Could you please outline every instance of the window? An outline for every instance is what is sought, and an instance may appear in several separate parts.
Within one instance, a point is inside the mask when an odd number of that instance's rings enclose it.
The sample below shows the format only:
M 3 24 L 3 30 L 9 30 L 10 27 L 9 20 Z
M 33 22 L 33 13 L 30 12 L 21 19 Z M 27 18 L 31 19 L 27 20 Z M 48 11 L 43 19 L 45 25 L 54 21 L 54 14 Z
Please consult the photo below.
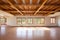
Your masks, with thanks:
M 40 19 L 39 18 L 35 18 L 35 22 L 36 24 L 40 24 Z
M 27 23 L 26 22 L 26 19 L 24 18 L 17 18 L 17 21 L 18 25 L 23 24 Z
M 43 24 L 45 20 L 43 19 L 45 18 L 36 18 L 35 21 L 36 24 Z
M 5 24 L 6 22 L 6 18 L 4 17 L 0 17 L 0 24 Z
M 41 18 L 40 20 L 40 24 L 44 24 L 45 21 L 44 18 Z
M 51 18 L 51 23 L 55 23 L 56 22 L 55 18 Z
M 28 24 L 32 24 L 33 20 L 32 22 L 32 18 L 28 18 L 27 21 Z
M 17 18 L 17 21 L 18 25 L 22 24 L 21 21 L 22 23 L 21 18 Z
M 25 25 L 28 24 L 35 24 L 33 23 L 38 24 L 44 24 L 45 20 L 44 18 L 29 18 L 21 17 L 23 18 L 18 17 L 17 19 L 17 23 L 18 25 L 25 24 Z
M 22 20 L 21 18 L 22 24 L 26 24 L 26 18 L 22 18 Z

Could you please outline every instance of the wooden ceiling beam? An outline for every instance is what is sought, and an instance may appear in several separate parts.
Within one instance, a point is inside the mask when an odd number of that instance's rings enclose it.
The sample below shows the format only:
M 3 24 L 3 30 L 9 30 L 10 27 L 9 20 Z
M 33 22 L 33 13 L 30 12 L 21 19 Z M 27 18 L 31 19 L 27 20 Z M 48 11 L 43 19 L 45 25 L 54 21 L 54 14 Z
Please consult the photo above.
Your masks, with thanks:
M 17 0 L 14 0 L 16 4 L 18 4 Z
M 55 9 L 57 10 L 47 13 L 49 14 L 53 13 L 57 11 L 60 10 L 60 8 Z M 60 12 L 60 11 L 59 11 L 59 12 Z
M 30 0 L 30 4 L 32 4 L 32 0 Z
M 48 0 L 45 0 L 42 4 L 37 10 L 34 14 L 35 16 L 39 10 L 43 8 L 43 7 L 47 1 Z
M 53 4 L 58 2 L 60 0 L 52 0 L 50 4 Z
M 41 12 L 60 12 L 60 11 L 38 11 Z M 20 11 L 23 12 L 36 12 L 34 11 Z M 6 11 L 9 12 L 18 12 L 16 11 Z
M 26 0 L 22 0 L 23 4 L 26 4 L 25 1 Z
M 24 14 L 18 9 L 8 0 L 7 1 L 11 6 L 13 8 L 16 10 L 18 11 L 16 12 L 18 12 L 22 15 Z
M 24 10 L 24 7 L 26 6 L 26 7 L 29 7 L 29 11 L 30 9 L 35 9 L 36 7 L 39 7 L 40 5 L 14 5 L 14 6 L 18 6 L 19 7 L 19 9 L 23 9 Z M 44 5 L 44 7 L 42 8 L 42 10 L 45 10 L 45 9 L 54 9 L 54 8 L 57 8 L 60 7 L 58 4 L 56 7 L 55 5 Z M 7 9 L 7 8 L 9 9 L 12 8 L 10 5 L 0 5 L 0 7 Z M 9 8 L 8 7 L 9 7 Z M 14 8 L 13 9 L 14 9 Z
M 20 5 L 16 4 L 18 5 L 14 4 L 12 5 L 17 6 L 41 6 L 41 4 L 39 5 Z M 59 6 L 60 8 L 60 5 L 43 5 L 46 6 L 56 6 L 54 7 Z M 0 5 L 1 6 L 12 6 L 10 5 Z
M 38 5 L 40 1 L 40 0 L 38 0 L 37 3 Z

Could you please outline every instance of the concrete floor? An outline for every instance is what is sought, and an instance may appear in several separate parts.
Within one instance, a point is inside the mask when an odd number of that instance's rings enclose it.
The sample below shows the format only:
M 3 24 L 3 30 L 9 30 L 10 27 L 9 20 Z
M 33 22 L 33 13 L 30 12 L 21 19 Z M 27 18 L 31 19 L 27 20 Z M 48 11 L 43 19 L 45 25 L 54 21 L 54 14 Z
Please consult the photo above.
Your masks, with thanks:
M 56 27 L 57 28 L 53 28 L 41 27 L 13 27 L 5 26 L 1 26 L 0 29 L 0 40 L 60 40 L 60 28 Z

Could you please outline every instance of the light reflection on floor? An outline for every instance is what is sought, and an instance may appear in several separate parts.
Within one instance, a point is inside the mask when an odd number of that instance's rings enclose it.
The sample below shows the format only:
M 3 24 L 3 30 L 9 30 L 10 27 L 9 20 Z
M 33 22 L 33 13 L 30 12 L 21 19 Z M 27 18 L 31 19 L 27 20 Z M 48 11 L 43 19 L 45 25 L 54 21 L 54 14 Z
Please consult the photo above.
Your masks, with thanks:
M 22 38 L 26 37 L 26 30 L 19 28 L 16 29 L 17 37 L 22 37 Z
M 56 29 L 52 28 L 51 27 L 50 33 L 50 37 L 51 35 L 52 40 L 55 40 L 56 39 Z M 54 38 L 55 38 L 55 39 L 54 39 Z
M 4 35 L 6 33 L 6 29 L 4 25 L 2 26 L 1 27 L 1 35 Z
M 26 37 L 27 34 L 28 38 L 32 38 L 32 35 L 37 36 L 35 37 L 40 36 L 42 36 L 40 37 L 44 36 L 44 30 L 49 30 L 49 28 L 41 27 L 39 28 L 38 26 L 37 29 L 32 27 L 28 28 L 24 27 L 26 28 L 22 27 L 24 28 L 21 27 L 19 27 L 16 29 L 17 37 Z M 33 32 L 32 33 L 32 31 L 33 31 Z M 33 35 L 33 33 L 34 33 L 34 34 Z
M 10 40 L 20 40 L 21 39 L 21 40 L 58 40 L 58 38 L 57 37 L 60 37 L 60 34 L 57 34 L 57 33 L 60 33 L 60 29 L 59 28 L 47 28 L 47 27 L 5 27 L 5 26 L 1 26 L 1 29 L 0 30 L 2 31 L 0 32 L 1 35 L 0 37 L 1 37 L 1 40 L 9 40 L 10 39 Z M 59 36 L 56 35 L 59 35 Z M 60 40 L 60 38 L 59 39 Z M 58 29 L 59 29 L 59 30 Z M 57 31 L 58 30 L 58 31 Z

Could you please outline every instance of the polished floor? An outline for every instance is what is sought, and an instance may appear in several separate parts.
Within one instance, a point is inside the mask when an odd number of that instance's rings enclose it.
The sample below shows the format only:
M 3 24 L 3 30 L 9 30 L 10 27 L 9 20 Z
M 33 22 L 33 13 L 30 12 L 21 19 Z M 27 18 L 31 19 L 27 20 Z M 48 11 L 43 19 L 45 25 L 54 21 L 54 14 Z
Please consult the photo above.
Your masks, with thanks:
M 60 40 L 60 28 L 56 27 L 55 28 L 53 27 L 54 28 L 41 27 L 11 27 L 3 25 L 4 26 L 0 26 L 0 40 Z

